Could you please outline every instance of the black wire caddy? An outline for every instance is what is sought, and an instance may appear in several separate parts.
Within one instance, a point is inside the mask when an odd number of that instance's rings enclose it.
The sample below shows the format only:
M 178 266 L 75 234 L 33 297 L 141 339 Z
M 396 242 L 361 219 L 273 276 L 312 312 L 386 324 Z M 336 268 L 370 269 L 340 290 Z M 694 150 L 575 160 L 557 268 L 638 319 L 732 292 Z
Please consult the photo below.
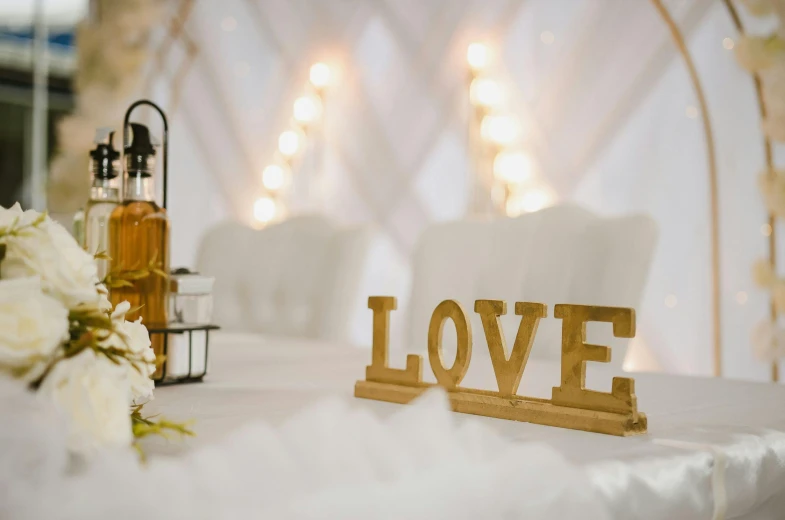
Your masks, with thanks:
M 163 335 L 162 348 L 163 361 L 154 374 L 153 379 L 156 386 L 162 386 L 202 382 L 208 371 L 210 331 L 219 330 L 219 326 L 212 324 L 202 324 L 176 323 L 171 321 L 166 327 L 147 327 L 151 340 L 156 335 Z M 164 112 L 156 103 L 146 99 L 141 99 L 130 105 L 125 114 L 123 124 L 123 144 L 128 142 L 128 131 L 131 114 L 138 106 L 148 106 L 155 110 L 161 118 L 163 128 L 162 203 L 161 208 L 167 209 L 168 197 L 168 121 Z M 187 337 L 187 349 L 183 348 L 177 350 L 182 354 L 186 352 L 187 370 L 177 374 L 167 374 L 168 369 L 172 363 L 169 356 L 174 353 L 173 344 L 181 341 Z M 203 340 L 204 363 L 198 363 L 195 370 L 195 353 L 201 351 Z M 177 365 L 184 365 L 183 359 Z M 202 364 L 201 370 L 197 367 Z

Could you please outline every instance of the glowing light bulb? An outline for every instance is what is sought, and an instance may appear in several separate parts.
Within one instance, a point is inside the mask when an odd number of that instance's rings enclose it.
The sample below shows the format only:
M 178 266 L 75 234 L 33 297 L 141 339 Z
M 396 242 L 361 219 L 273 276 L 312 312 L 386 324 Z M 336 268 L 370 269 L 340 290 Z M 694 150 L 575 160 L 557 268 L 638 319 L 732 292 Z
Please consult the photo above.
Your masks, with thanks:
M 316 63 L 311 66 L 309 76 L 310 81 L 316 88 L 324 88 L 330 83 L 331 77 L 331 72 L 329 66 L 324 63 Z
M 669 308 L 673 308 L 678 304 L 678 300 L 675 294 L 670 294 L 666 296 L 665 301 L 665 306 Z
M 549 31 L 545 31 L 541 33 L 540 38 L 542 42 L 549 45 L 550 44 L 554 42 L 555 38 L 554 34 Z
M 538 211 L 548 206 L 552 201 L 552 197 L 549 192 L 541 188 L 534 188 L 536 189 L 527 190 L 521 198 L 520 206 L 523 211 L 528 212 L 533 212 Z
M 552 203 L 553 197 L 550 191 L 545 188 L 532 188 L 530 189 L 513 191 L 511 195 L 508 199 L 505 208 L 508 216 L 516 216 L 522 213 L 539 211 Z
M 734 48 L 735 44 L 734 40 L 728 37 L 727 37 L 722 40 L 723 47 L 727 50 L 731 50 Z
M 475 71 L 480 71 L 486 68 L 490 60 L 490 54 L 488 46 L 482 43 L 471 43 L 467 50 L 467 61 L 471 69 Z
M 321 102 L 319 98 L 315 96 L 304 96 L 295 100 L 293 110 L 294 119 L 303 124 L 309 124 L 315 122 L 321 116 L 322 108 Z
M 271 191 L 276 191 L 281 189 L 286 183 L 289 171 L 285 165 L 274 164 L 270 164 L 262 171 L 262 183 L 265 188 Z
M 501 181 L 512 184 L 518 184 L 522 183 L 530 178 L 532 174 L 532 163 L 530 157 L 524 153 L 519 151 L 503 151 L 496 155 L 493 165 L 494 176 Z
M 301 149 L 301 134 L 294 130 L 288 130 L 281 133 L 279 137 L 278 144 L 279 151 L 285 156 L 290 157 L 295 155 Z
M 499 145 L 509 145 L 518 138 L 520 131 L 518 123 L 513 117 L 501 115 L 487 115 L 482 119 L 480 131 L 482 138 L 489 142 Z
M 489 108 L 496 107 L 500 105 L 503 99 L 503 94 L 500 85 L 495 81 L 485 78 L 476 78 L 471 82 L 469 92 L 470 96 L 470 100 L 474 105 Z
M 256 200 L 254 204 L 254 218 L 261 223 L 268 223 L 276 217 L 277 211 L 277 204 L 271 197 L 265 196 Z

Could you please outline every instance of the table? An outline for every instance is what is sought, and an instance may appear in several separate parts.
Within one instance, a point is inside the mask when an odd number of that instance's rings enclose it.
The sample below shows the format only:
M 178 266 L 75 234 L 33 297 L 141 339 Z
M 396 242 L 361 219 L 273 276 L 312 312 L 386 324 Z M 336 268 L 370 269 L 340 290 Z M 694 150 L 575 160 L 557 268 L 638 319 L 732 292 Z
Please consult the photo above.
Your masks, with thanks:
M 538 441 L 547 444 L 585 471 L 589 484 L 603 499 L 615 518 L 785 518 L 785 430 L 785 386 L 716 379 L 640 373 L 635 375 L 639 410 L 648 414 L 648 435 L 623 438 L 515 422 L 456 414 L 457 421 L 480 421 L 514 442 Z M 151 456 L 175 455 L 215 442 L 242 425 L 259 420 L 275 425 L 325 396 L 338 396 L 384 417 L 400 409 L 401 405 L 352 398 L 354 382 L 364 377 L 364 368 L 370 361 L 370 350 L 319 342 L 252 335 L 219 333 L 211 341 L 210 370 L 204 383 L 159 388 L 145 410 L 179 420 L 195 419 L 198 436 L 180 444 L 149 440 L 144 446 Z M 559 368 L 556 362 L 530 359 L 518 394 L 549 398 L 550 387 L 558 385 Z M 462 386 L 495 389 L 495 382 L 489 361 L 476 353 Z M 587 372 L 587 386 L 608 392 L 614 371 L 595 362 Z M 391 351 L 391 366 L 402 366 L 404 354 Z

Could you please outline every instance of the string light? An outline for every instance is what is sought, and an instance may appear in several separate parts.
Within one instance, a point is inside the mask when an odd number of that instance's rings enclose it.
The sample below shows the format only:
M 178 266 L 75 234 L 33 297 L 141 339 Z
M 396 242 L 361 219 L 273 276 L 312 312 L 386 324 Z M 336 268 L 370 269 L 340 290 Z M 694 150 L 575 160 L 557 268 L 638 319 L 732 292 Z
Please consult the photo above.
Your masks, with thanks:
M 506 115 L 487 115 L 482 119 L 480 131 L 482 138 L 489 142 L 502 146 L 511 144 L 519 137 L 519 127 L 517 122 L 514 117 Z
M 512 184 L 519 184 L 524 182 L 530 178 L 532 174 L 532 167 L 531 160 L 527 154 L 519 151 L 503 151 L 496 155 L 493 165 L 494 176 L 501 181 Z
M 548 44 L 548 45 L 553 43 L 555 39 L 555 37 L 553 33 L 549 31 L 545 31 L 541 33 L 540 38 L 543 43 Z
M 534 188 L 525 192 L 521 198 L 520 207 L 525 212 L 533 212 L 538 211 L 546 207 L 551 203 L 552 199 L 551 195 L 545 190 L 541 188 Z
M 535 212 L 545 208 L 553 202 L 554 198 L 551 192 L 547 189 L 543 187 L 535 187 L 526 189 L 512 189 L 505 205 L 505 211 L 508 216 L 513 217 L 517 216 L 523 213 Z
M 470 102 L 476 106 L 488 108 L 494 108 L 499 106 L 503 100 L 502 90 L 499 84 L 495 81 L 485 78 L 475 78 L 470 85 Z
M 328 65 L 320 62 L 321 63 L 316 63 L 311 66 L 309 74 L 309 79 L 313 86 L 320 89 L 329 85 L 331 78 L 331 72 Z
M 282 132 L 278 138 L 278 148 L 279 154 L 274 161 L 266 166 L 262 171 L 261 182 L 267 194 L 254 202 L 253 213 L 255 220 L 263 224 L 267 224 L 275 219 L 280 219 L 286 210 L 281 198 L 282 193 L 290 182 L 295 156 L 302 152 L 306 145 L 307 136 L 305 130 L 322 117 L 323 111 L 322 95 L 324 87 L 328 86 L 332 80 L 331 71 L 328 65 L 320 62 L 312 65 L 309 70 L 309 79 L 310 85 L 306 89 L 308 93 L 297 98 L 293 104 L 293 114 L 294 126 Z
M 727 37 L 722 40 L 723 47 L 727 50 L 731 50 L 734 48 L 735 44 L 734 40 L 728 37 Z
M 490 62 L 490 53 L 487 45 L 480 43 L 471 43 L 467 50 L 467 60 L 471 69 L 476 72 L 484 70 Z
M 276 191 L 280 190 L 286 183 L 288 175 L 288 165 L 270 164 L 262 171 L 262 184 L 267 190 Z
M 674 308 L 677 304 L 678 300 L 676 296 L 672 294 L 670 294 L 665 297 L 665 301 L 664 302 L 666 307 L 670 308 Z
M 294 101 L 293 112 L 294 119 L 300 123 L 308 125 L 313 123 L 321 117 L 322 107 L 321 102 L 318 97 L 312 96 L 303 96 Z
M 295 130 L 287 130 L 280 134 L 278 142 L 278 148 L 281 153 L 282 154 L 287 157 L 291 157 L 298 153 L 301 147 L 301 137 L 299 132 Z
M 258 221 L 265 224 L 271 222 L 276 217 L 277 211 L 277 205 L 274 199 L 268 196 L 264 196 L 256 200 L 254 204 L 254 218 Z

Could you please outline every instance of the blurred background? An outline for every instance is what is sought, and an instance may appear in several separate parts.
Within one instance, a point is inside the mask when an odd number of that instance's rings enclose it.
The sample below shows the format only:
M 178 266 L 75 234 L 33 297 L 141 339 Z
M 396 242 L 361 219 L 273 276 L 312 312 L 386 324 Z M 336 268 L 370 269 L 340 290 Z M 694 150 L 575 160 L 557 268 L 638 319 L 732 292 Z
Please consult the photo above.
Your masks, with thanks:
M 203 233 L 228 218 L 259 229 L 301 214 L 319 213 L 343 224 L 372 225 L 378 233 L 363 280 L 364 294 L 394 294 L 405 309 L 416 242 L 428 226 L 441 222 L 492 215 L 513 217 L 557 204 L 576 203 L 600 215 L 648 214 L 656 221 L 659 238 L 638 314 L 638 333 L 625 360 L 625 368 L 700 375 L 713 374 L 711 192 L 703 116 L 710 116 L 717 161 L 722 356 L 724 376 L 769 381 L 771 365 L 754 357 L 751 336 L 757 324 L 768 317 L 770 294 L 752 283 L 752 264 L 767 256 L 768 237 L 773 233 L 757 183 L 766 166 L 754 80 L 736 61 L 738 33 L 724 3 L 712 0 L 669 0 L 664 3 L 684 37 L 703 86 L 709 113 L 704 115 L 681 55 L 665 22 L 650 1 L 596 0 L 0 0 L 0 204 L 45 209 L 68 226 L 89 194 L 88 154 L 96 126 L 120 127 L 126 106 L 140 96 L 157 101 L 170 119 L 169 212 L 172 224 L 172 266 L 193 266 Z M 776 17 L 754 17 L 740 9 L 745 28 L 764 35 L 776 28 Z M 781 146 L 774 146 L 774 159 L 785 159 Z

